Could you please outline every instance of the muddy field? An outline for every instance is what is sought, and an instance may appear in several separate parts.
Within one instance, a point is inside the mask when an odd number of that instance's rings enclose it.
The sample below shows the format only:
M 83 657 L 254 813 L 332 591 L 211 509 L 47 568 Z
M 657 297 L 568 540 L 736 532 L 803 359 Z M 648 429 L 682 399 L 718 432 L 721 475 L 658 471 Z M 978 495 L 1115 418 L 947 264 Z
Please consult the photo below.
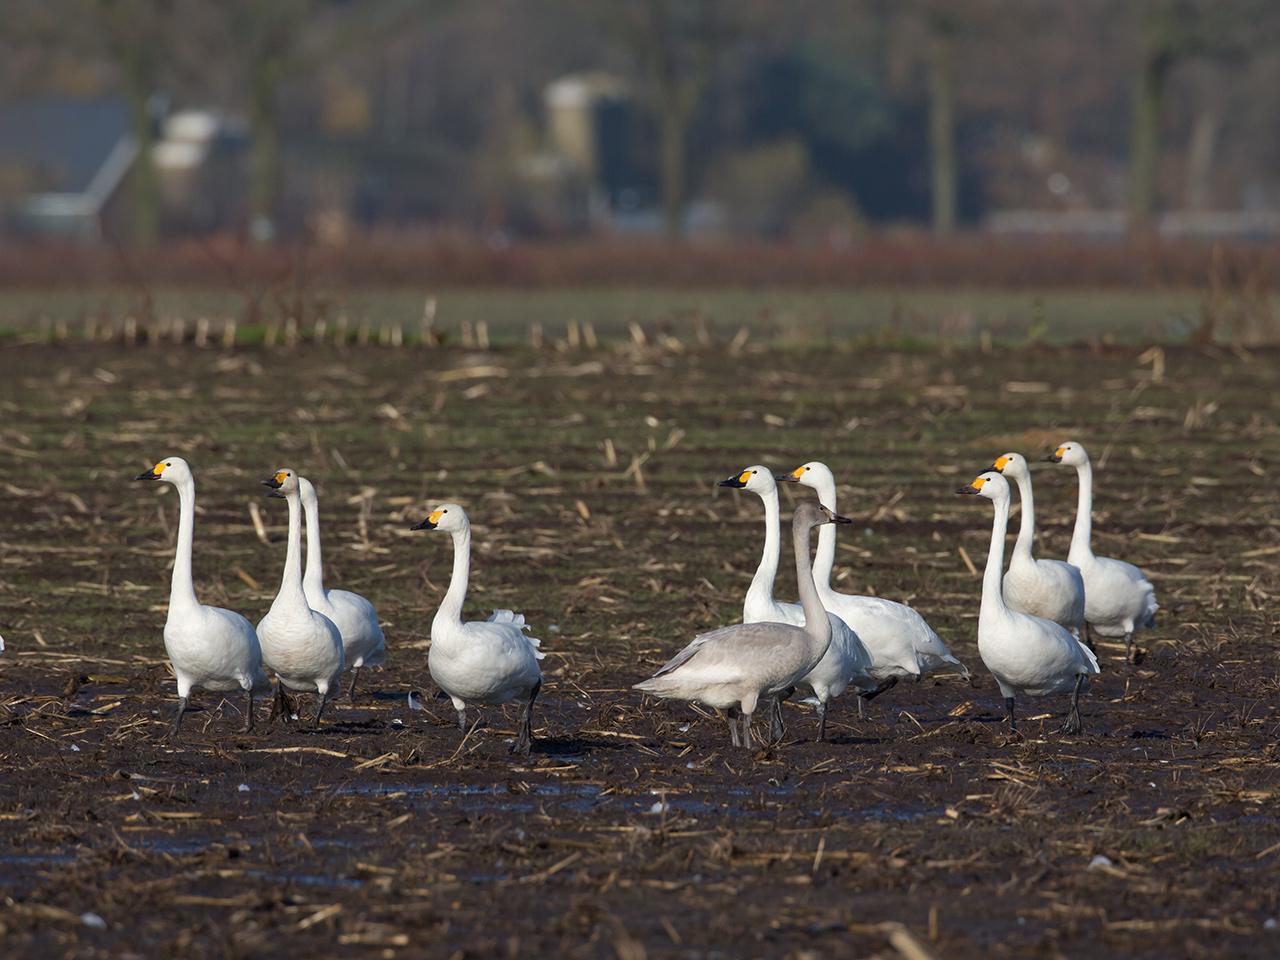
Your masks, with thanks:
M 1014 351 L 756 353 L 748 350 L 464 353 L 456 350 L 242 351 L 165 347 L 7 347 L 0 351 L 0 812 L 0 953 L 7 956 L 774 957 L 1275 956 L 1280 950 L 1280 654 L 1279 358 L 1274 353 Z M 848 696 L 832 707 L 835 743 L 817 744 L 813 711 L 788 705 L 788 737 L 778 750 L 730 751 L 722 723 L 685 706 L 644 704 L 629 689 L 700 629 L 735 620 L 761 545 L 760 501 L 714 482 L 755 461 L 782 468 L 824 458 L 841 480 L 840 589 L 910 600 L 975 672 L 972 687 L 950 678 L 897 687 L 858 713 Z M 1008 737 L 996 687 L 976 656 L 975 627 L 991 505 L 952 493 L 1006 448 L 1034 454 L 1067 437 L 1085 442 L 1098 464 L 1095 549 L 1140 563 L 1157 587 L 1162 615 L 1132 668 L 1108 645 L 1077 737 L 1055 734 L 1066 699 L 1025 703 L 1022 739 Z M 367 677 L 355 704 L 340 700 L 320 730 L 268 728 L 240 735 L 241 705 L 198 693 L 178 745 L 162 741 L 175 699 L 161 640 L 178 499 L 129 478 L 166 454 L 190 459 L 199 485 L 194 567 L 200 596 L 257 618 L 268 608 L 283 561 L 285 509 L 257 485 L 274 467 L 291 466 L 316 481 L 322 502 L 329 584 L 363 592 L 377 603 L 388 639 L 389 667 Z M 481 711 L 485 725 L 463 740 L 426 674 L 426 634 L 452 562 L 447 536 L 408 530 L 432 500 L 461 500 L 476 524 L 470 613 L 508 606 L 525 612 L 547 655 L 532 758 L 512 762 L 516 709 Z M 1076 499 L 1073 472 L 1043 466 L 1036 472 L 1042 550 L 1064 556 Z M 407 709 L 408 690 L 423 690 L 424 713 Z

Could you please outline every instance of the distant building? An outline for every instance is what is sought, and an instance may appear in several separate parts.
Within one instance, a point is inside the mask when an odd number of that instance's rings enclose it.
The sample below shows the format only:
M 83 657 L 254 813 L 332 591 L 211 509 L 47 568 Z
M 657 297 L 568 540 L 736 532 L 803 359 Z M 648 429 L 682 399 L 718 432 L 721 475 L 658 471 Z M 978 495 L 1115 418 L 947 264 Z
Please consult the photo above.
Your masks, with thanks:
M 525 161 L 531 179 L 555 180 L 575 193 L 580 202 L 574 205 L 585 213 L 586 227 L 626 229 L 636 223 L 658 227 L 656 175 L 642 160 L 653 152 L 645 146 L 654 139 L 652 125 L 623 80 L 603 71 L 566 75 L 547 85 L 543 95 L 546 114 L 546 152 Z
M 0 231 L 94 241 L 110 236 L 129 235 L 129 181 L 139 155 L 128 104 L 123 98 L 47 97 L 0 104 Z M 243 177 L 241 171 L 247 140 L 236 125 L 209 111 L 182 111 L 158 117 L 153 159 L 156 166 L 161 198 L 162 229 L 168 233 L 193 233 L 228 228 L 242 218 Z

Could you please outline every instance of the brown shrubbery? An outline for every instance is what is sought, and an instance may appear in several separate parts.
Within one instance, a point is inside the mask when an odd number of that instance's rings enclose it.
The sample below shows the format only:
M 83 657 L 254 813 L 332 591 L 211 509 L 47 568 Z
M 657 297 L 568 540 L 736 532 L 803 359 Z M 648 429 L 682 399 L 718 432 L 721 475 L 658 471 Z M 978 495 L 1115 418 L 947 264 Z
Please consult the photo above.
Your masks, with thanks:
M 879 234 L 845 247 L 732 243 L 669 244 L 653 240 L 606 239 L 498 247 L 467 239 L 373 234 L 337 246 L 301 245 L 258 248 L 229 237 L 176 242 L 148 250 L 50 244 L 0 246 L 0 287 L 82 286 L 102 283 L 240 286 L 296 281 L 345 286 L 522 286 L 534 287 L 625 285 L 706 286 L 782 286 L 1095 287 L 1207 286 L 1211 276 L 1243 278 L 1263 289 L 1280 270 L 1280 245 L 1220 245 L 1142 241 L 1107 243 L 997 238 L 974 234 L 943 240 L 920 234 Z

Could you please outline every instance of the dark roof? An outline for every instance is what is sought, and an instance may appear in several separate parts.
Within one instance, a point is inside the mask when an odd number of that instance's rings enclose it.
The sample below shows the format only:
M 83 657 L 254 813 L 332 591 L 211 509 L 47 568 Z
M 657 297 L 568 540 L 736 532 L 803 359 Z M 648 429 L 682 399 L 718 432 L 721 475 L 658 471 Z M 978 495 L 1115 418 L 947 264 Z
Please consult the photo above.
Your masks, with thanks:
M 0 168 L 21 168 L 27 173 L 36 192 L 83 193 L 116 144 L 130 132 L 129 108 L 125 100 L 111 97 L 91 98 L 43 97 L 0 103 Z

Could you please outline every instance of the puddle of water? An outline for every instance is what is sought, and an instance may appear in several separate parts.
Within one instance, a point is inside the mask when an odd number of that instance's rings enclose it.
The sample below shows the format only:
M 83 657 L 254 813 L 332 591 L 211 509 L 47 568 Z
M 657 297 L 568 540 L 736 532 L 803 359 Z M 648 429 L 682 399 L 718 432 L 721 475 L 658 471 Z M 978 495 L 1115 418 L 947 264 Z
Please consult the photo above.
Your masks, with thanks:
M 611 804 L 628 813 L 659 816 L 664 802 L 667 812 L 693 817 L 706 816 L 749 816 L 758 812 L 758 802 L 793 805 L 807 793 L 792 786 L 742 786 L 698 794 L 652 790 L 641 794 L 603 793 L 599 785 L 547 783 L 533 784 L 524 792 L 512 793 L 505 784 L 391 783 L 360 783 L 342 785 L 336 792 L 362 796 L 385 796 L 397 794 L 440 803 L 463 802 L 469 809 L 517 814 L 531 812 L 543 806 L 553 806 L 581 814 Z M 907 822 L 942 814 L 942 808 L 922 808 L 905 805 L 874 804 L 845 811 L 822 810 L 808 812 L 814 818 L 836 814 L 846 819 L 862 821 Z
M 27 866 L 45 866 L 64 865 L 72 863 L 77 859 L 74 855 L 64 854 L 27 854 L 25 855 L 12 855 L 0 856 L 0 865 Z
M 351 889 L 360 889 L 363 885 L 363 881 L 342 877 L 333 877 L 316 874 L 292 873 L 276 873 L 264 870 L 251 870 L 245 870 L 245 875 L 253 878 L 281 884 L 296 884 L 304 886 Z

